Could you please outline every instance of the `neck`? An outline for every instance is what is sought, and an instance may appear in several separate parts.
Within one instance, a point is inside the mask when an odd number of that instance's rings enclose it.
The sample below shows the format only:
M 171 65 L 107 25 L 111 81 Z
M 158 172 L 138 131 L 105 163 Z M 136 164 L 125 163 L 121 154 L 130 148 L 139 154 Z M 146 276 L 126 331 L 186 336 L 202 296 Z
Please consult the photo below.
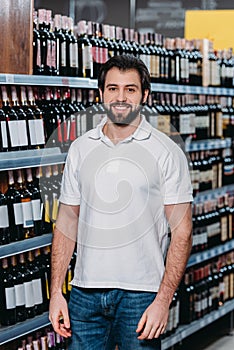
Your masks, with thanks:
M 139 125 L 141 121 L 141 118 L 139 114 L 131 123 L 132 124 L 116 124 L 112 122 L 108 117 L 106 122 L 103 128 L 103 133 L 115 144 L 116 144 L 121 141 L 133 134 Z

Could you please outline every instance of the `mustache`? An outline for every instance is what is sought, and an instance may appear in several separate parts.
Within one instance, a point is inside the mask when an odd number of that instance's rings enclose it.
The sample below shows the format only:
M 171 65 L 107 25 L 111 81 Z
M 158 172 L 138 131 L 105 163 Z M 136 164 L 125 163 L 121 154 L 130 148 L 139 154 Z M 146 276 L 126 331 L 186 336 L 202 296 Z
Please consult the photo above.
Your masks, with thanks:
M 120 107 L 124 107 L 129 108 L 127 107 L 132 108 L 132 105 L 124 102 L 112 102 L 114 103 L 110 103 L 109 106 L 112 107 L 117 107 L 115 106 Z

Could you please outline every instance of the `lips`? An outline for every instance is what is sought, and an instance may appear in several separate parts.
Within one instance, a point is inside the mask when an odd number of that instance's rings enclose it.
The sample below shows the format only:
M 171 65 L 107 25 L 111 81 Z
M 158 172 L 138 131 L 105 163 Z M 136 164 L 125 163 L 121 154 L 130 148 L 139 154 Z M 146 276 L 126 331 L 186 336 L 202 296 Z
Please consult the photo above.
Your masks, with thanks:
M 123 111 L 127 109 L 127 108 L 131 108 L 133 107 L 129 104 L 123 103 L 125 104 L 121 103 L 114 103 L 110 105 L 110 108 L 113 108 L 119 111 Z

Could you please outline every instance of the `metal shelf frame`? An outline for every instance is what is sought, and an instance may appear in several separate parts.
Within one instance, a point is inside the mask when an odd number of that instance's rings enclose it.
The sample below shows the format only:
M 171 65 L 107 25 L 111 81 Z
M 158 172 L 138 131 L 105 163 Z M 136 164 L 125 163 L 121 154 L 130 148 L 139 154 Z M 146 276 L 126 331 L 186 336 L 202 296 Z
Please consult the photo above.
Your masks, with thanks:
M 43 314 L 14 325 L 5 327 L 1 327 L 0 332 L 0 345 L 1 345 L 14 340 L 39 329 L 47 326 L 51 324 L 48 317 L 48 312 L 43 313 Z
M 52 241 L 52 233 L 48 233 L 43 235 L 32 238 L 27 239 L 20 241 L 14 242 L 4 245 L 0 246 L 0 259 L 25 252 L 38 248 L 42 248 L 42 247 L 50 245 Z
M 220 245 L 206 250 L 201 252 L 196 253 L 191 255 L 188 262 L 187 267 L 191 267 L 195 265 L 203 262 L 213 258 L 222 254 L 224 254 L 234 249 L 234 239 L 232 239 L 232 240 Z
M 179 326 L 175 333 L 170 336 L 162 341 L 162 350 L 164 350 L 168 349 L 178 343 L 182 342 L 182 340 L 193 334 L 206 326 L 207 326 L 230 312 L 233 312 L 234 308 L 234 300 L 231 300 L 227 302 L 217 310 L 210 313 L 206 315 L 200 319 L 191 323 L 191 324 Z
M 7 152 L 0 152 L 0 171 L 9 170 L 20 169 L 28 167 L 36 167 L 41 165 L 46 166 L 46 165 L 63 164 L 65 161 L 67 153 L 62 153 L 59 147 L 52 148 L 45 148 L 41 149 L 27 150 Z

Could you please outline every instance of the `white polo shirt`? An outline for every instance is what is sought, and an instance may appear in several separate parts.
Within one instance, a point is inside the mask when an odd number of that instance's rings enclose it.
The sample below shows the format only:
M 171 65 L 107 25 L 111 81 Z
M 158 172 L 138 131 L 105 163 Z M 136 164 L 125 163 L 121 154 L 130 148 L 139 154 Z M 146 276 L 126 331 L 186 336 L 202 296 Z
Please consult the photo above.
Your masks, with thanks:
M 114 145 L 109 138 L 104 135 L 102 131 L 106 118 L 96 127 L 74 141 L 69 150 L 65 166 L 61 190 L 60 202 L 69 205 L 80 205 L 80 210 L 77 241 L 77 259 L 72 284 L 80 287 L 97 288 L 120 288 L 129 290 L 154 291 L 158 290 L 164 271 L 164 256 L 167 242 L 168 226 L 164 211 L 164 205 L 188 202 L 192 201 L 192 190 L 186 157 L 183 152 L 169 137 L 155 129 L 142 117 L 141 123 L 131 136 Z

